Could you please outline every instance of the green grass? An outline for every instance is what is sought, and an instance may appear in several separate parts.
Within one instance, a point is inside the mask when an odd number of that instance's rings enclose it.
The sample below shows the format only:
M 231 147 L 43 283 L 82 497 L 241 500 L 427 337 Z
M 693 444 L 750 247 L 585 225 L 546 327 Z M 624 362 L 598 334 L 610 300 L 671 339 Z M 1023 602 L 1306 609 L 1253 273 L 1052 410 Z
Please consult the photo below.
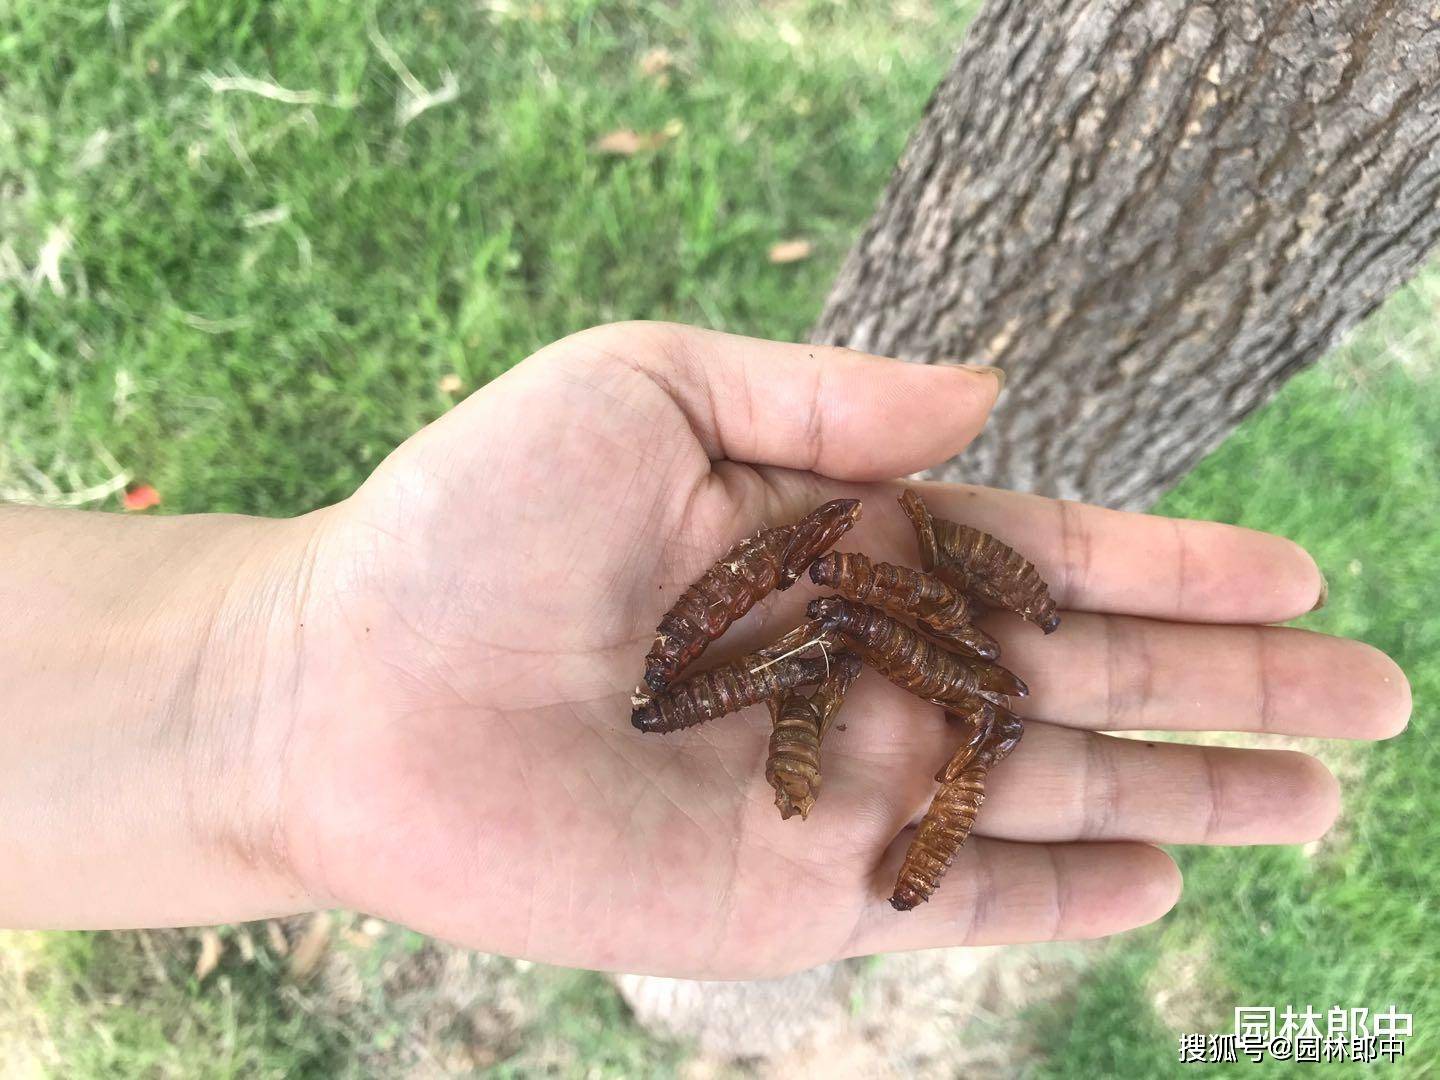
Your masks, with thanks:
M 1393 1004 L 1416 1017 L 1401 1076 L 1440 1055 L 1440 1034 L 1427 1019 L 1440 1016 L 1440 831 L 1436 777 L 1440 759 L 1431 719 L 1440 694 L 1440 537 L 1435 528 L 1440 481 L 1440 270 L 1431 270 L 1397 296 L 1325 364 L 1293 380 L 1272 405 L 1251 420 L 1164 500 L 1164 512 L 1226 520 L 1291 535 L 1315 554 L 1331 584 L 1329 604 L 1302 624 L 1370 642 L 1396 658 L 1412 680 L 1416 719 L 1403 737 L 1352 751 L 1356 780 L 1345 792 L 1344 820 L 1336 841 L 1310 860 L 1293 848 L 1183 850 L 1178 852 L 1187 887 L 1177 911 L 1161 924 L 1126 938 L 1119 951 L 1091 974 L 1075 1003 L 1042 1019 L 1056 1044 L 1053 1075 L 1063 1075 L 1076 1059 L 1099 1071 L 1182 1076 L 1174 1032 L 1157 1044 L 1148 995 L 1167 981 L 1166 960 L 1196 941 L 1209 942 L 1211 980 L 1227 1005 L 1357 1006 L 1377 1011 Z M 1103 1005 L 1128 1022 L 1111 1027 L 1078 1022 Z M 1256 1074 L 1304 1074 L 1315 1065 L 1253 1067 Z
M 252 964 L 226 963 L 202 986 L 193 976 L 193 961 L 178 934 L 159 935 L 66 933 L 50 935 L 40 941 L 35 967 L 25 982 L 25 1009 L 44 1023 L 46 1039 L 62 1066 L 57 1074 L 77 1077 L 182 1076 L 221 1080 L 232 1078 L 323 1078 L 335 1076 L 354 1055 L 347 1033 L 338 1025 L 312 1023 L 306 997 L 297 987 L 284 987 L 283 964 L 263 950 Z M 0 993 L 0 1003 L 15 1010 L 20 1004 Z
M 474 387 L 550 340 L 596 322 L 632 317 L 670 318 L 799 338 L 857 225 L 865 219 L 963 24 L 964 1 L 893 13 L 886 4 L 794 3 L 768 15 L 706 3 L 390 4 L 376 8 L 209 0 L 185 5 L 83 5 L 46 3 L 0 15 L 0 182 L 17 194 L 0 201 L 0 235 L 27 268 L 56 227 L 74 238 L 60 265 L 61 297 L 48 287 L 0 292 L 0 428 L 13 474 L 27 464 L 73 487 L 108 477 L 99 448 L 161 490 L 170 509 L 292 514 L 345 496 L 390 448 L 449 404 L 435 384 L 452 371 Z M 375 42 L 384 41 L 428 89 L 453 73 L 459 95 L 401 127 L 395 112 L 400 83 Z M 654 132 L 677 120 L 684 130 L 660 151 L 613 159 L 590 150 L 597 137 L 618 127 Z M 328 102 L 301 106 L 207 88 L 205 75 L 261 77 Z M 769 266 L 767 247 L 797 234 L 815 242 L 817 257 L 798 266 Z M 663 46 L 675 57 L 665 86 L 637 70 L 644 53 Z
M 82 4 L 0 6 L 0 493 L 53 499 L 126 475 L 156 484 L 169 511 L 299 512 L 346 495 L 390 448 L 452 403 L 436 384 L 454 372 L 472 389 L 552 338 L 609 318 L 671 318 L 773 337 L 801 337 L 948 58 L 974 3 L 851 4 L 810 0 L 758 5 L 613 0 L 347 6 L 211 0 Z M 1368 640 L 1396 656 L 1415 682 L 1417 722 L 1401 740 L 1355 752 L 1342 837 L 1311 859 L 1291 849 L 1180 852 L 1187 892 L 1173 917 L 1111 945 L 1073 998 L 1033 1017 L 1045 1075 L 1166 1075 L 1177 1072 L 1175 1038 L 1151 1007 L 1179 952 L 1204 942 L 1204 989 L 1222 1016 L 1232 1004 L 1398 1005 L 1418 1018 L 1405 1072 L 1437 1052 L 1437 750 L 1427 715 L 1440 689 L 1440 540 L 1432 526 L 1440 499 L 1440 274 L 1433 272 L 1393 301 L 1325 365 L 1298 378 L 1170 496 L 1164 510 L 1283 531 L 1314 551 L 1332 581 L 1331 604 L 1308 624 Z M 425 986 L 397 989 L 397 970 L 417 980 L 440 960 L 432 944 L 396 934 L 354 961 L 360 995 L 348 1020 L 263 952 L 250 964 L 227 958 L 203 986 L 186 977 L 191 955 L 164 958 L 162 979 L 127 935 L 37 937 L 42 962 L 18 987 L 72 1075 L 360 1075 L 393 1058 L 426 1010 Z M 547 1005 L 490 1063 L 500 1073 L 622 1074 L 677 1067 L 684 1050 L 654 1045 L 632 1026 L 609 986 L 592 976 L 526 972 Z M 457 96 L 402 124 L 402 82 L 387 51 L 432 91 L 453 75 Z M 594 153 L 595 138 L 620 127 L 650 132 L 679 132 L 661 148 L 622 159 Z M 315 100 L 307 105 L 212 89 L 205 76 L 259 78 Z M 813 241 L 815 256 L 794 266 L 770 266 L 766 248 L 792 236 Z M 640 57 L 661 46 L 674 57 L 665 81 L 641 74 Z M 475 1042 L 484 1032 L 445 1029 L 442 1041 Z M 47 244 L 57 273 L 36 276 Z
M 498 1080 L 517 1080 L 541 1074 L 580 1073 L 597 1077 L 666 1077 L 676 1075 L 687 1049 L 651 1037 L 638 1026 L 606 977 L 594 972 L 542 969 L 530 979 L 526 990 L 533 994 L 538 1020 L 521 1033 L 521 1049 L 489 1071 Z
M 499 1078 L 544 1075 L 615 1077 L 674 1075 L 686 1051 L 642 1032 L 604 976 L 457 952 L 401 928 L 387 927 L 373 938 L 355 931 L 356 919 L 341 919 L 346 935 L 331 938 L 322 967 L 304 978 L 290 969 L 287 955 L 271 948 L 261 925 L 225 928 L 221 963 L 201 980 L 196 977 L 197 942 L 186 932 L 31 934 L 0 939 L 0 1034 L 44 1048 L 54 1075 L 68 1077 L 335 1078 L 481 1073 Z M 26 1075 L 8 1058 L 0 1041 L 0 1075 Z

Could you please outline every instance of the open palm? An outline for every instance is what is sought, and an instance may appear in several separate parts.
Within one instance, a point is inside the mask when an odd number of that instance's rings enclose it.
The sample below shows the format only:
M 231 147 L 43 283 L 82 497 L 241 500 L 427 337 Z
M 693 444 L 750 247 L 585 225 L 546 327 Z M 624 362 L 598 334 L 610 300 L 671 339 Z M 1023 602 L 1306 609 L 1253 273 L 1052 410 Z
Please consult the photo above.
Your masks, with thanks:
M 617 324 L 565 339 L 529 359 L 401 446 L 353 498 L 323 514 L 305 612 L 305 696 L 289 769 L 304 778 L 287 824 L 301 876 L 314 895 L 487 950 L 578 966 L 709 977 L 772 975 L 840 957 L 903 948 L 1103 935 L 1158 918 L 1178 896 L 1178 871 L 1154 843 L 1297 843 L 1322 834 L 1337 812 L 1337 785 L 1321 764 L 1304 754 L 1153 743 L 1095 733 L 1105 729 L 1252 730 L 1353 738 L 1387 737 L 1404 725 L 1410 703 L 1404 678 L 1386 657 L 1359 643 L 1263 625 L 1310 610 L 1323 586 L 1311 558 L 1289 541 L 1224 526 L 1128 515 L 993 490 L 934 485 L 924 495 L 937 514 L 994 532 L 1035 559 L 1065 609 L 1061 630 L 1048 638 L 1014 619 L 987 620 L 1011 667 L 1031 684 L 1025 741 L 994 774 L 985 814 L 933 901 L 905 915 L 885 903 L 902 850 L 958 737 L 936 709 L 864 674 L 826 742 L 823 790 L 809 819 L 781 820 L 763 776 L 768 718 L 760 708 L 671 736 L 641 735 L 629 725 L 629 699 L 660 614 L 728 546 L 760 525 L 790 522 L 829 497 L 861 497 L 864 519 L 838 546 L 915 566 L 914 539 L 887 480 L 947 459 L 978 432 L 999 388 L 994 376 L 960 367 L 906 365 L 838 350 L 763 342 L 660 324 Z M 759 606 L 711 650 L 729 656 L 791 627 L 814 592 L 805 582 Z

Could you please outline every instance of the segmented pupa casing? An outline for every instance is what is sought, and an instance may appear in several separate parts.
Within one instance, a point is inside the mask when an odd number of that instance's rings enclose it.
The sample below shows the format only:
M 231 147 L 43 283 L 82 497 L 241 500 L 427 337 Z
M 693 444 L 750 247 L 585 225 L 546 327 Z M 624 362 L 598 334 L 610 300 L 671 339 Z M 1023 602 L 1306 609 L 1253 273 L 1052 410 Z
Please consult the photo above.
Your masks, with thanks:
M 796 657 L 772 661 L 758 654 L 751 654 L 674 684 L 661 694 L 637 697 L 632 708 L 632 725 L 643 732 L 664 733 L 681 730 L 767 700 L 801 686 L 819 683 L 826 677 L 829 665 L 825 657 Z
M 971 717 L 968 721 L 978 723 L 982 738 L 968 740 L 936 776 L 941 783 L 907 850 L 889 903 L 897 910 L 905 911 L 929 900 L 969 835 L 985 796 L 985 780 L 990 769 L 1012 751 L 1024 732 L 1021 720 L 999 705 L 992 705 L 989 718 Z
M 794 583 L 815 558 L 831 547 L 860 518 L 861 501 L 846 498 L 825 503 L 794 524 L 762 530 L 735 545 L 700 578 L 686 590 L 660 620 L 654 641 L 645 661 L 644 683 L 636 695 L 662 691 L 738 618 L 774 589 L 784 590 Z
M 847 599 L 876 606 L 888 612 L 913 618 L 925 632 L 974 656 L 992 661 L 999 657 L 999 646 L 990 636 L 972 625 L 974 612 L 967 598 L 935 575 L 884 562 L 874 562 L 861 553 L 831 551 L 811 564 L 809 575 L 814 583 L 834 590 Z
M 806 819 L 818 795 L 821 783 L 821 745 L 849 688 L 861 670 L 860 658 L 851 652 L 839 652 L 831 657 L 831 672 L 809 696 L 797 690 L 769 700 L 772 725 L 766 767 L 766 779 L 776 792 L 775 802 L 784 820 L 797 812 Z
M 993 536 L 974 528 L 934 517 L 917 492 L 908 489 L 899 497 L 902 507 L 914 526 L 919 544 L 923 569 L 934 572 L 955 588 L 987 604 L 1008 610 L 1037 625 L 1047 634 L 1058 628 L 1059 618 L 1054 600 L 1035 566 L 1013 549 Z
M 845 645 L 897 686 L 943 707 L 965 712 L 977 707 L 980 700 L 1007 696 L 1024 697 L 1029 691 L 1021 679 L 1000 665 L 956 655 L 933 643 L 912 628 L 888 616 L 876 608 L 837 597 L 827 597 L 810 602 L 806 613 L 825 630 L 837 635 Z

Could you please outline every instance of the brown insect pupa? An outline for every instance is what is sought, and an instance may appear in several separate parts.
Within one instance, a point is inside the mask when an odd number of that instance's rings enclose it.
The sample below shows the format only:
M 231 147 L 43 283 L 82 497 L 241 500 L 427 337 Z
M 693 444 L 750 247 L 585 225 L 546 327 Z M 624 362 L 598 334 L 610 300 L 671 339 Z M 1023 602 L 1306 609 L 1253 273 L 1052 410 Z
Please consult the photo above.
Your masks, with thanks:
M 922 698 L 949 709 L 967 711 L 979 705 L 979 699 L 1028 695 L 1028 689 L 1020 678 L 997 664 L 971 659 L 954 654 L 929 641 L 917 631 L 870 606 L 833 596 L 811 601 L 806 613 L 825 630 L 835 634 L 868 664 L 898 686 Z
M 993 638 L 972 625 L 973 611 L 966 597 L 949 586 L 937 576 L 884 562 L 874 562 L 861 553 L 831 552 L 811 563 L 809 575 L 813 583 L 833 589 L 847 599 L 875 605 L 892 614 L 905 615 L 915 619 L 922 630 L 975 656 L 992 661 L 999 657 L 999 645 Z
M 974 528 L 933 517 L 921 497 L 915 491 L 907 489 L 900 497 L 902 507 L 914 526 L 920 547 L 922 567 L 939 575 L 953 587 L 990 605 L 1008 610 L 1037 625 L 1048 635 L 1060 625 L 1055 602 L 1035 566 L 997 538 Z
M 989 717 L 977 715 L 969 719 L 981 737 L 969 739 L 935 777 L 942 783 L 907 849 L 890 902 L 896 910 L 907 911 L 930 898 L 969 835 L 985 795 L 985 780 L 989 770 L 1012 751 L 1024 732 L 1020 719 L 1001 707 L 994 706 Z
M 680 597 L 660 621 L 654 642 L 646 658 L 644 684 L 653 692 L 661 692 L 741 615 L 774 589 L 788 589 L 816 557 L 828 549 L 860 519 L 860 500 L 844 499 L 825 503 L 795 524 L 762 530 L 734 546 Z M 644 686 L 636 694 L 644 696 Z
M 993 702 L 985 701 L 982 705 L 963 716 L 948 709 L 945 714 L 947 720 L 964 723 L 965 739 L 934 777 L 937 784 L 950 781 L 975 758 L 992 734 L 997 715 L 1002 707 Z
M 860 660 L 854 653 L 842 652 L 831 657 L 831 672 L 809 696 L 794 690 L 768 701 L 773 724 L 766 766 L 766 780 L 776 791 L 775 802 L 784 820 L 798 812 L 803 819 L 808 817 L 821 786 L 820 747 L 846 694 L 861 668 Z
M 660 695 L 636 696 L 632 710 L 632 725 L 643 732 L 667 733 L 705 722 L 772 698 L 801 686 L 821 683 L 826 677 L 832 664 L 827 656 L 808 658 L 796 656 L 775 660 L 759 653 L 753 653 L 675 684 Z

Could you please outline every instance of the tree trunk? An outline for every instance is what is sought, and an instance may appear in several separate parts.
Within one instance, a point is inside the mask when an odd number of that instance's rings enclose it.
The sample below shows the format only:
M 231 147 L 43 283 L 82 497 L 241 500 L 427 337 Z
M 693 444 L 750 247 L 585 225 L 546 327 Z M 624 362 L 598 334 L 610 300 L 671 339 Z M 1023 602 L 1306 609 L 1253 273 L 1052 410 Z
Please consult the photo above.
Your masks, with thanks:
M 1433 0 L 990 0 L 975 21 L 954 65 L 934 96 L 873 218 L 840 273 L 813 339 L 915 360 L 984 359 L 1006 368 L 1010 380 L 991 427 L 944 476 L 1132 508 L 1147 507 L 1292 374 L 1316 358 L 1415 270 L 1440 234 L 1440 6 Z
M 873 218 L 840 273 L 813 339 L 919 361 L 984 358 L 1005 367 L 1011 378 L 990 428 L 945 476 L 1132 508 L 1147 507 L 1295 371 L 1309 363 L 1415 270 L 1440 233 L 1440 0 L 990 0 L 974 23 L 954 66 L 935 94 Z M 714 1041 L 720 1036 L 705 1017 L 720 1007 L 759 1016 L 799 999 L 818 1017 L 812 982 L 839 978 L 834 968 L 791 979 L 715 988 L 644 979 L 642 1016 L 664 1015 L 669 1030 Z

